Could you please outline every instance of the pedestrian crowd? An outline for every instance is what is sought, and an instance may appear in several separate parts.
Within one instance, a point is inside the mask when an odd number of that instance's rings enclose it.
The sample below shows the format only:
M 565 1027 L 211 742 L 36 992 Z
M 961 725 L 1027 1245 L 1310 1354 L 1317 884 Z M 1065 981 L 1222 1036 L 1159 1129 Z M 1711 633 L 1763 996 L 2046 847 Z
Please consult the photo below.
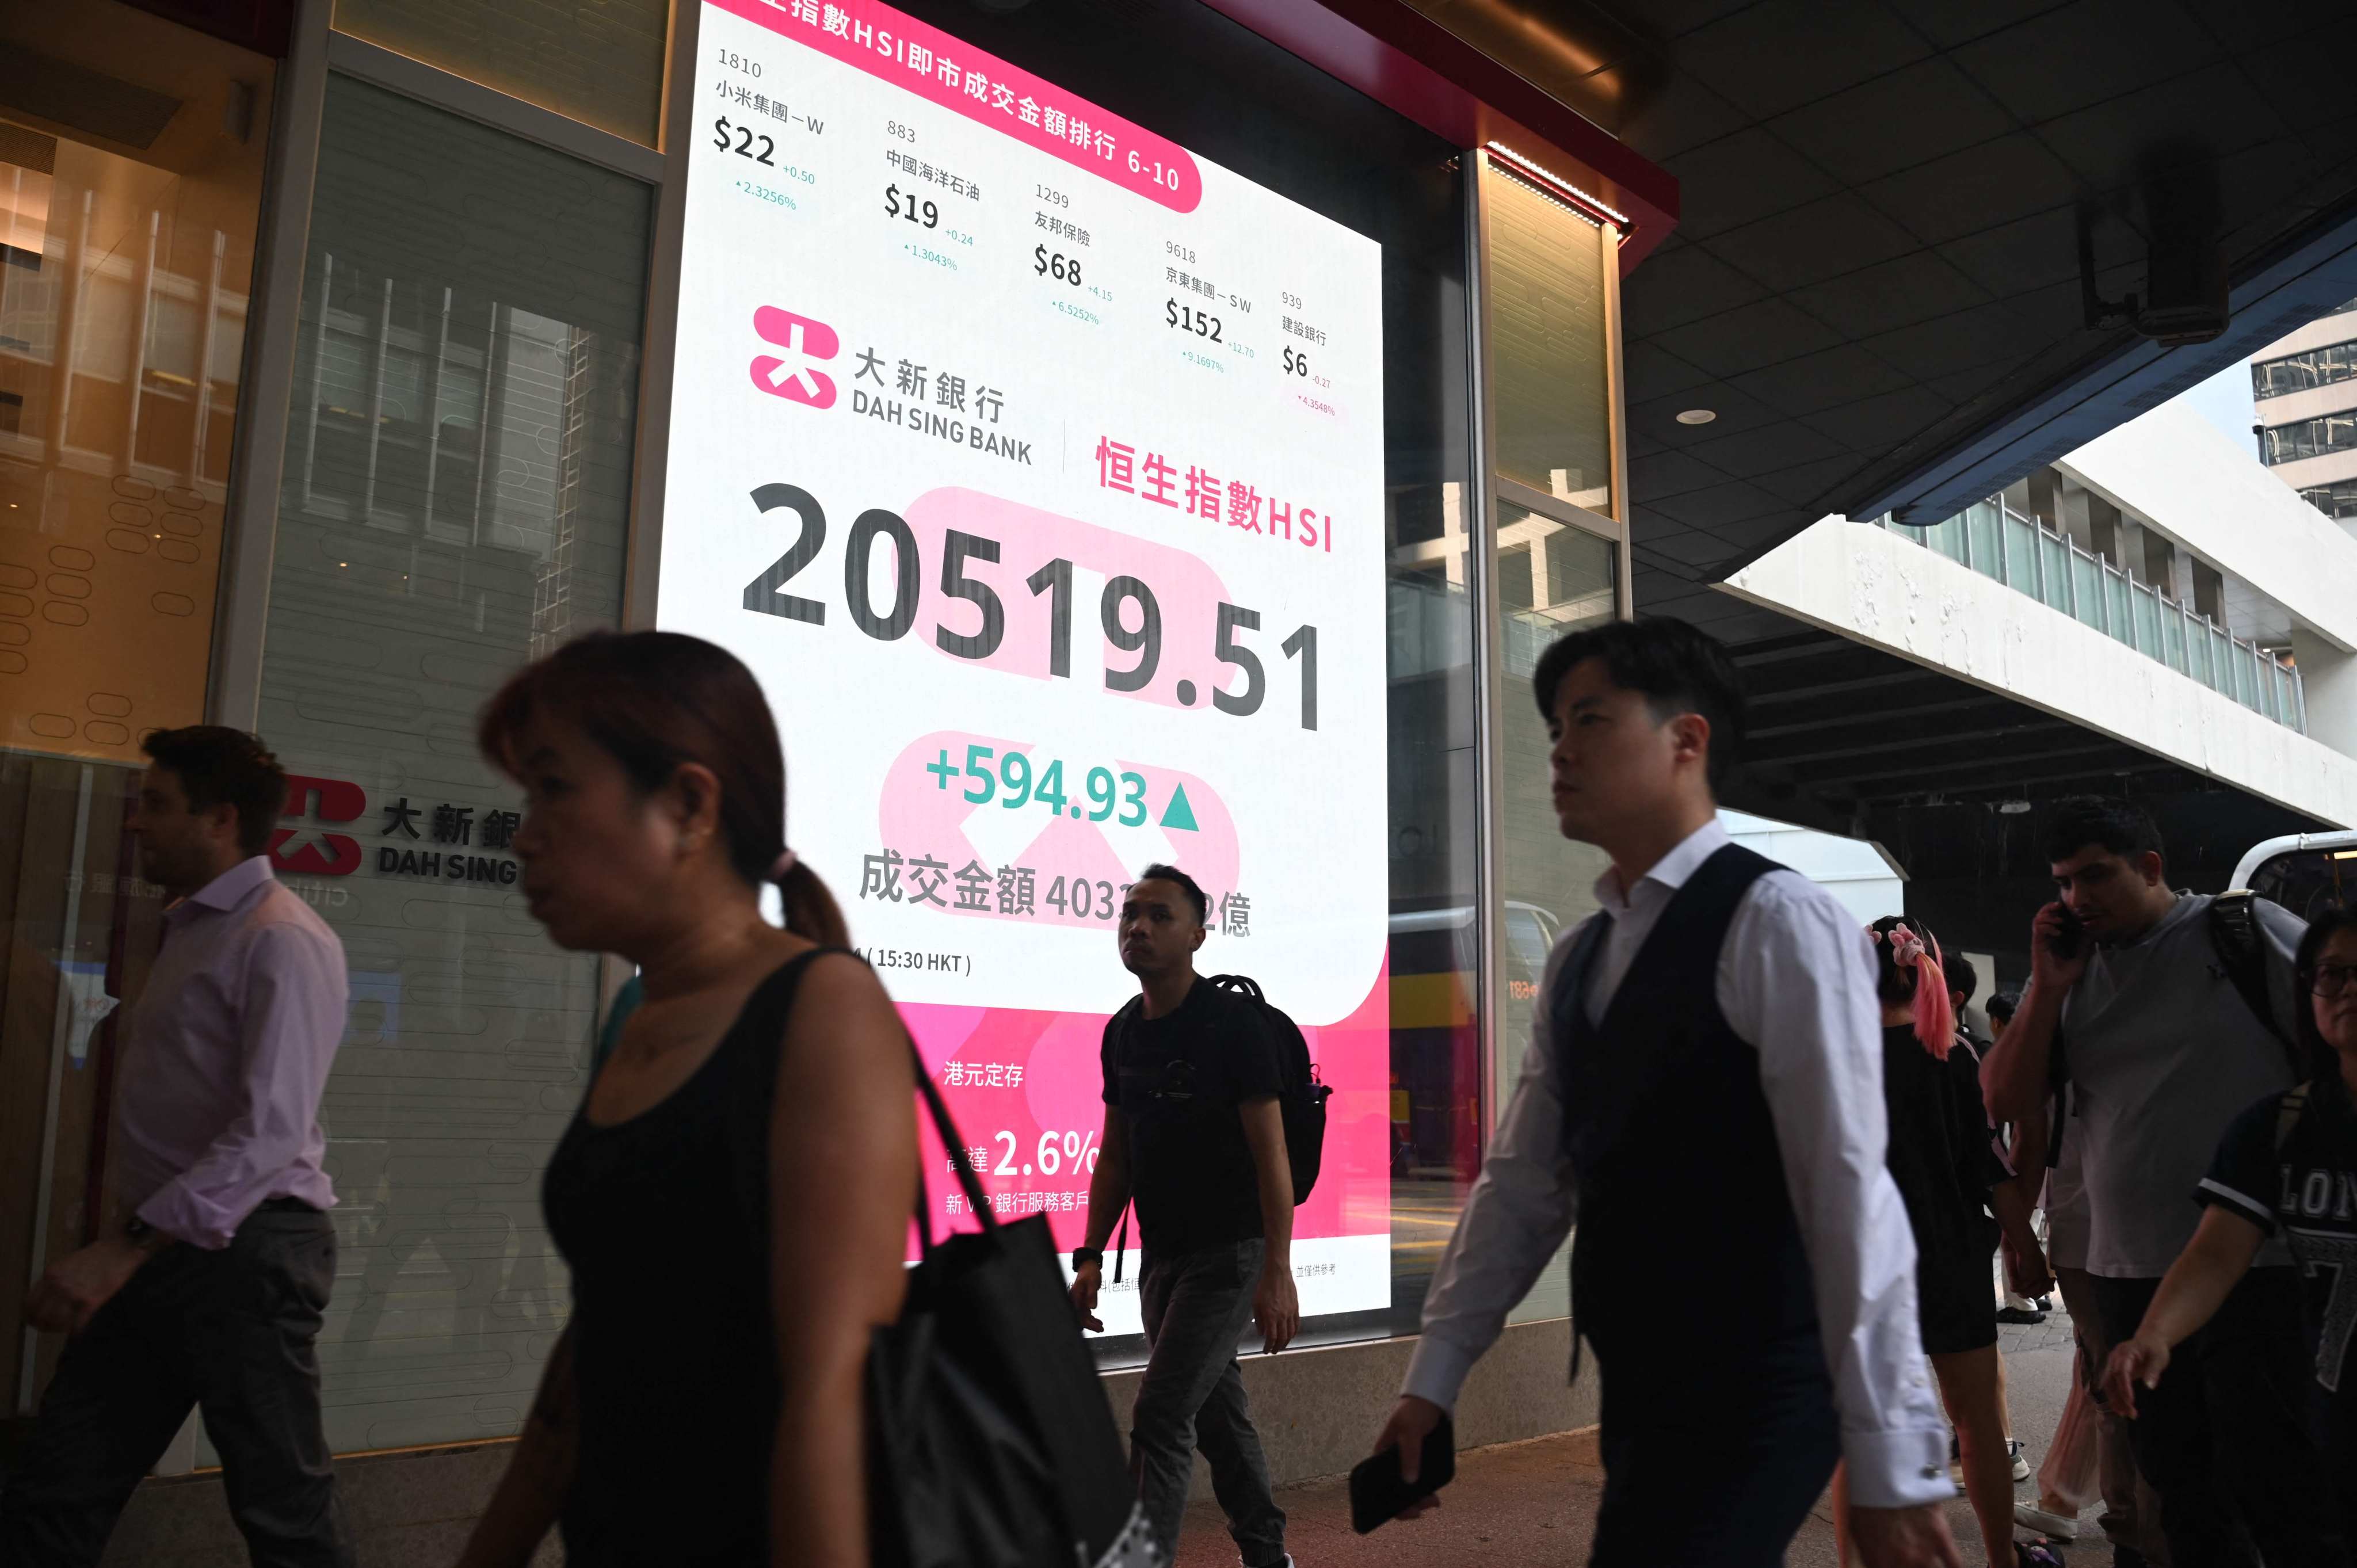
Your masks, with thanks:
M 1987 997 L 1988 1038 L 1965 1022 L 1984 976 L 1914 914 L 1859 925 L 1825 890 L 1730 840 L 1716 805 L 1745 736 L 1740 683 L 1722 647 L 1683 622 L 1651 618 L 1571 633 L 1534 672 L 1560 832 L 1604 852 L 1594 915 L 1561 934 L 1538 984 L 1529 1051 L 1430 1289 L 1401 1389 L 1351 1485 L 1364 1528 L 1442 1507 L 1458 1394 L 1515 1307 L 1569 1239 L 1575 1377 L 1589 1354 L 1600 1377 L 1603 1493 L 1589 1561 L 1599 1564 L 1770 1565 L 1830 1488 L 1843 1560 L 1879 1568 L 1964 1568 L 1942 1505 L 1963 1488 L 1992 1568 L 2061 1563 L 2091 1507 L 2120 1564 L 2350 1565 L 2357 1520 L 2357 915 L 2178 891 L 2152 819 L 2122 800 L 2065 801 L 2045 822 L 2056 897 L 2029 920 L 2028 988 Z M 884 985 L 855 952 L 825 883 L 789 845 L 785 755 L 764 693 L 741 661 L 696 637 L 645 632 L 587 636 L 517 672 L 482 712 L 479 750 L 522 789 L 522 894 L 554 943 L 633 966 L 542 1189 L 576 1305 L 460 1568 L 522 1568 L 556 1531 L 571 1564 L 1148 1564 L 1169 1560 L 1199 1452 L 1245 1568 L 1293 1563 L 1238 1358 L 1283 1352 L 1299 1329 L 1292 1214 L 1317 1178 L 1325 1097 L 1300 1030 L 1248 980 L 1199 972 L 1208 898 L 1183 867 L 1149 865 L 1122 896 L 1115 956 L 1135 984 L 1101 1037 L 1103 1124 L 1082 1244 L 1060 1270 L 1042 1219 L 999 1224 Z M 255 736 L 201 725 L 152 734 L 133 821 L 145 876 L 167 893 L 164 943 L 130 1020 L 114 1116 L 114 1211 L 29 1293 L 28 1321 L 69 1337 L 0 1498 L 0 1565 L 95 1564 L 130 1495 L 195 1409 L 221 1455 L 228 1503 L 256 1564 L 354 1563 L 320 1413 L 317 1338 L 337 1267 L 320 1103 L 350 995 L 339 939 L 271 870 L 287 776 Z M 2008 1414 L 1997 1324 L 2041 1321 L 2059 1294 L 2076 1341 L 2072 1391 L 2035 1485 Z M 1145 1364 L 1122 1453 L 1084 1348 L 1135 1219 Z M 928 1116 L 981 1231 L 935 1239 L 918 1150 Z M 808 1169 L 831 1173 L 823 1206 L 795 1196 Z

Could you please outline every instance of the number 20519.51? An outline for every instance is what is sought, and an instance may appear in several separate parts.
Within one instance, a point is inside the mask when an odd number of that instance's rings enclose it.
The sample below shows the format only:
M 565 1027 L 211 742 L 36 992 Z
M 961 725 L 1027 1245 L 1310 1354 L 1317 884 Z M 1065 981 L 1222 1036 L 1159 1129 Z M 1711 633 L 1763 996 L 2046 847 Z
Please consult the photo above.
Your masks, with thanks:
M 882 508 L 861 511 L 847 536 L 844 563 L 844 607 L 858 630 L 877 640 L 898 640 L 913 628 L 922 596 L 922 566 L 916 535 L 903 518 Z M 769 484 L 754 489 L 750 497 L 760 511 L 791 510 L 802 525 L 791 545 L 743 589 L 743 608 L 814 626 L 825 625 L 827 606 L 815 599 L 781 591 L 819 555 L 828 533 L 823 508 L 808 491 L 790 484 Z M 972 605 L 980 614 L 979 630 L 960 633 L 942 622 L 933 630 L 936 646 L 953 656 L 980 660 L 994 655 L 1005 639 L 1006 609 L 997 587 L 968 573 L 970 563 L 996 564 L 1001 560 L 1001 543 L 985 536 L 947 530 L 937 585 L 941 595 Z M 1110 692 L 1136 693 L 1153 686 L 1163 651 L 1162 610 L 1152 586 L 1133 575 L 1109 577 L 1101 596 L 1100 619 L 1106 642 L 1138 658 L 1130 669 L 1106 668 L 1103 683 Z M 1240 632 L 1260 630 L 1259 612 L 1223 601 L 1216 606 L 1213 657 L 1243 675 L 1241 691 L 1211 690 L 1211 703 L 1222 713 L 1245 717 L 1262 709 L 1268 681 L 1261 655 L 1237 639 Z M 1067 679 L 1071 672 L 1074 562 L 1060 557 L 1044 564 L 1023 581 L 1033 598 L 1049 597 L 1049 675 Z M 1287 662 L 1299 662 L 1301 728 L 1318 729 L 1318 628 L 1305 622 L 1279 645 Z M 877 609 L 871 588 L 871 562 L 877 539 L 888 539 L 894 550 L 893 593 L 888 609 Z M 1192 682 L 1176 683 L 1181 703 L 1194 701 Z M 1125 625 L 1127 604 L 1137 606 L 1137 626 Z

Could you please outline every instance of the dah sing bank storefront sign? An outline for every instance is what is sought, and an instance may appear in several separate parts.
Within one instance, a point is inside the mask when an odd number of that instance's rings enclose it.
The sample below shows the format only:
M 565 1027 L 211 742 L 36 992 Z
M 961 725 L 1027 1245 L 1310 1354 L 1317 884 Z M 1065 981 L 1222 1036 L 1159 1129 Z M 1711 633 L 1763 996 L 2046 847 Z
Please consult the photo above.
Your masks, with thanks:
M 511 848 L 522 817 L 512 810 L 447 801 L 413 801 L 406 794 L 384 802 L 371 812 L 367 792 L 354 781 L 311 776 L 289 776 L 287 801 L 268 849 L 274 872 L 285 876 L 342 877 L 367 867 L 382 875 L 481 885 L 513 886 L 521 872 Z M 355 834 L 370 833 L 373 843 L 364 846 Z
M 1152 860 L 1186 866 L 1214 901 L 1202 969 L 1251 973 L 1302 1026 L 1334 1099 L 1323 1176 L 1297 1217 L 1295 1256 L 1307 1313 L 1353 1312 L 1389 1305 L 1383 388 L 1379 245 L 1052 84 L 883 5 L 706 0 L 700 36 L 658 619 L 727 644 L 759 674 L 786 738 L 793 844 L 833 884 L 952 1105 L 999 1213 L 1049 1213 L 1063 1246 L 1080 1241 L 1102 1108 L 1098 1047 L 1104 1018 L 1135 989 L 1117 961 L 1114 918 L 1129 881 Z M 974 1223 L 952 1183 L 933 1179 L 934 1225 Z M 1113 1303 L 1114 1330 L 1136 1328 L 1134 1295 Z

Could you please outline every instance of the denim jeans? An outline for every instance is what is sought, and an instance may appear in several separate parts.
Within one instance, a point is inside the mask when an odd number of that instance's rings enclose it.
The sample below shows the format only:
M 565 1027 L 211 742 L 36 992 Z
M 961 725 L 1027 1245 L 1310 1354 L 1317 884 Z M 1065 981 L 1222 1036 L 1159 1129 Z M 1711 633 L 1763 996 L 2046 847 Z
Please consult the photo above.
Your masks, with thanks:
M 1256 1239 L 1164 1258 L 1148 1255 L 1140 1274 L 1141 1309 L 1149 1358 L 1133 1412 L 1130 1464 L 1143 1509 L 1158 1540 L 1174 1557 L 1192 1474 L 1193 1451 L 1200 1449 L 1210 1465 L 1215 1492 L 1247 1568 L 1275 1568 L 1286 1561 L 1284 1513 L 1273 1499 L 1268 1466 L 1250 1414 L 1236 1352 L 1239 1340 L 1252 1320 L 1254 1294 L 1261 1273 L 1265 1242 Z
M 118 1514 L 195 1405 L 222 1457 L 227 1500 L 256 1568 L 350 1568 L 353 1546 L 337 1499 L 320 1410 L 316 1340 L 335 1273 L 336 1241 L 328 1215 L 284 1199 L 250 1214 L 225 1250 L 173 1244 L 148 1260 L 67 1346 L 42 1402 L 36 1430 L 0 1497 L 0 1561 L 12 1568 L 82 1568 L 98 1563 Z

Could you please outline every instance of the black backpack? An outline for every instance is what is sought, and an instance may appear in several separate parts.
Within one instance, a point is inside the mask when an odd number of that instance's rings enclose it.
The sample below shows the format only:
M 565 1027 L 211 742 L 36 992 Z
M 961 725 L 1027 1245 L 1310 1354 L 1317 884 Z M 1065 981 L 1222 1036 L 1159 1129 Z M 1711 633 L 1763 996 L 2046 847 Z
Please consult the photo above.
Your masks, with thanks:
M 1281 1086 L 1279 1099 L 1296 1207 L 1306 1201 L 1319 1175 L 1327 1121 L 1327 1103 L 1333 1089 L 1324 1084 L 1308 1053 L 1306 1038 L 1288 1015 L 1267 1002 L 1259 983 L 1246 976 L 1222 973 L 1210 978 L 1211 986 L 1246 999 L 1254 1006 L 1275 1038 L 1278 1053 Z
M 1223 974 L 1208 977 L 1211 986 L 1243 999 L 1255 1009 L 1276 1043 L 1280 1079 L 1279 1103 L 1296 1207 L 1306 1201 L 1319 1175 L 1331 1087 L 1324 1084 L 1308 1053 L 1306 1038 L 1289 1015 L 1267 1002 L 1258 983 L 1244 975 Z M 1114 1248 L 1114 1280 L 1121 1281 L 1130 1218 L 1125 1206 Z M 1123 1025 L 1137 1015 L 1140 1003 L 1134 998 L 1116 1017 Z
M 2296 1077 L 2306 1069 L 2298 1038 L 2287 1031 L 2275 1008 L 2270 990 L 2265 933 L 2255 912 L 2259 896 L 2244 888 L 2217 896 L 2207 908 L 2208 932 L 2222 972 L 2236 988 L 2255 1017 L 2285 1048 Z

